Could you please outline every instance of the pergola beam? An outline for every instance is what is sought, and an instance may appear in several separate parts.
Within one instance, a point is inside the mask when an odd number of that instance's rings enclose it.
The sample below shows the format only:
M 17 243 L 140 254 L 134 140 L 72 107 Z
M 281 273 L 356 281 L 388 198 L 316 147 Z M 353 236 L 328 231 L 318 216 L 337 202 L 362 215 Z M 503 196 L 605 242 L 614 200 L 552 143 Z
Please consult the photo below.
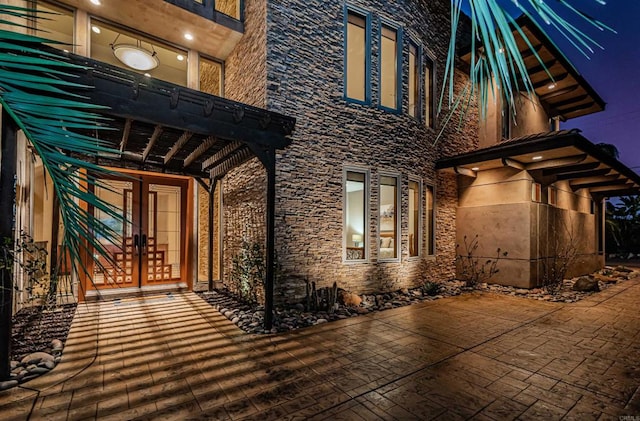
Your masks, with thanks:
M 180 151 L 193 135 L 194 134 L 188 131 L 185 131 L 178 139 L 174 144 L 169 151 L 164 157 L 164 165 L 168 164 L 178 151 Z
M 516 160 L 509 158 L 502 158 L 502 162 L 503 166 L 505 166 L 513 168 L 520 170 L 524 170 L 526 169 L 526 165 Z
M 254 157 L 254 155 L 249 148 L 242 148 L 235 152 L 234 154 L 230 155 L 223 161 L 210 170 L 210 177 L 214 178 L 218 178 L 223 176 L 232 169 L 238 166 Z
M 528 171 L 548 168 L 559 167 L 578 164 L 584 161 L 589 156 L 586 154 L 581 154 L 567 157 L 552 159 L 541 161 L 533 162 L 526 165 L 526 168 Z
M 209 168 L 215 165 L 224 159 L 229 155 L 241 147 L 243 144 L 242 142 L 234 141 L 223 147 L 220 151 L 216 153 L 207 159 L 202 163 L 202 171 L 206 171 Z
M 609 168 L 604 168 L 600 169 L 597 169 L 589 171 L 574 172 L 562 173 L 556 176 L 556 181 L 569 180 L 577 180 L 584 179 L 590 177 L 609 175 L 613 171 Z
M 143 152 L 142 157 L 142 162 L 146 161 L 150 153 L 158 139 L 161 135 L 163 131 L 163 127 L 160 125 L 156 125 L 154 129 L 154 131 L 147 144 Z
M 467 168 L 456 166 L 454 169 L 455 173 L 461 175 L 473 178 L 477 178 L 477 172 Z
M 543 169 L 542 175 L 547 176 L 563 174 L 567 174 L 584 171 L 594 170 L 601 166 L 601 162 L 591 162 L 587 163 L 562 167 L 551 168 Z
M 133 120 L 129 118 L 125 119 L 125 123 L 120 144 L 120 152 L 124 152 L 126 149 L 127 143 L 128 141 Z
M 188 167 L 196 160 L 201 156 L 217 142 L 217 140 L 214 136 L 210 136 L 205 139 L 203 143 L 202 143 L 192 152 L 186 157 L 183 163 L 182 167 L 184 168 Z

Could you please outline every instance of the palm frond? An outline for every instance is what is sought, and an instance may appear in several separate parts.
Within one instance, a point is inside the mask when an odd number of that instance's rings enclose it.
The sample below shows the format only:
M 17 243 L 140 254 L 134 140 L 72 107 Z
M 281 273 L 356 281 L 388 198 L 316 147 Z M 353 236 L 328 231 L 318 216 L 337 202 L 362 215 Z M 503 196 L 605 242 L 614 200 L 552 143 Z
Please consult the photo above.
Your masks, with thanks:
M 77 92 L 91 87 L 68 81 L 74 78 L 70 71 L 82 68 L 67 61 L 64 54 L 44 45 L 57 43 L 45 38 L 0 29 L 0 104 L 23 132 L 42 161 L 44 167 L 51 178 L 53 188 L 59 199 L 61 217 L 64 227 L 63 250 L 68 251 L 77 271 L 82 271 L 91 276 L 81 257 L 85 255 L 94 256 L 95 264 L 102 266 L 97 255 L 114 264 L 111 256 L 97 238 L 103 237 L 116 245 L 119 233 L 93 215 L 98 210 L 116 220 L 124 222 L 122 212 L 93 193 L 95 187 L 101 186 L 100 178 L 114 173 L 95 164 L 70 156 L 69 151 L 90 156 L 119 153 L 99 140 L 82 134 L 78 130 L 93 131 L 108 130 L 107 120 L 97 112 L 104 108 L 85 102 L 86 98 Z M 22 18 L 33 18 L 34 10 L 0 4 L 0 15 Z M 22 26 L 11 22 L 7 23 L 11 25 Z

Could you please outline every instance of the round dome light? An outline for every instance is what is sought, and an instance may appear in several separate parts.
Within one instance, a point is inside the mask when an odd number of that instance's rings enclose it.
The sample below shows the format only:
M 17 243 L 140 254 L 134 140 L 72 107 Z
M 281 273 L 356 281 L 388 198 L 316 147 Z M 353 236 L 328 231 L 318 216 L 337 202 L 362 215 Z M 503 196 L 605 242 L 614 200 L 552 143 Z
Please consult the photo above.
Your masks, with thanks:
M 146 71 L 154 69 L 159 65 L 159 61 L 156 55 L 156 52 L 151 52 L 139 46 L 131 44 L 118 44 L 113 46 L 113 52 L 116 58 L 128 67 L 141 71 Z

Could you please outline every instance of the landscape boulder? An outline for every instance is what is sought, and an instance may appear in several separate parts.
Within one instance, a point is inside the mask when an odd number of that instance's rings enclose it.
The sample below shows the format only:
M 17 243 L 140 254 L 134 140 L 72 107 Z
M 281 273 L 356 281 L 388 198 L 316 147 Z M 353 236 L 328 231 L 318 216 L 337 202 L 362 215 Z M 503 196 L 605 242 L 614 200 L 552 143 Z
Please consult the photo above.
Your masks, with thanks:
M 338 298 L 340 303 L 346 306 L 352 307 L 356 307 L 360 305 L 362 301 L 361 297 L 356 294 L 351 293 L 347 291 L 341 290 L 338 293 Z
M 599 286 L 597 280 L 586 276 L 582 276 L 576 281 L 573 286 L 573 290 L 581 292 L 600 292 Z

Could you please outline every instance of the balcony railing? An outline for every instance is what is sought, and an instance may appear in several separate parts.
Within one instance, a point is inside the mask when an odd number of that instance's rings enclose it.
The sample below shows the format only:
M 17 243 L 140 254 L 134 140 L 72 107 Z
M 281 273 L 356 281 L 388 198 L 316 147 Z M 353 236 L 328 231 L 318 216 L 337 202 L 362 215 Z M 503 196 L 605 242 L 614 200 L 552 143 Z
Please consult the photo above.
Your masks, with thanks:
M 241 32 L 243 31 L 244 13 L 244 0 L 165 0 L 165 1 L 222 25 Z

